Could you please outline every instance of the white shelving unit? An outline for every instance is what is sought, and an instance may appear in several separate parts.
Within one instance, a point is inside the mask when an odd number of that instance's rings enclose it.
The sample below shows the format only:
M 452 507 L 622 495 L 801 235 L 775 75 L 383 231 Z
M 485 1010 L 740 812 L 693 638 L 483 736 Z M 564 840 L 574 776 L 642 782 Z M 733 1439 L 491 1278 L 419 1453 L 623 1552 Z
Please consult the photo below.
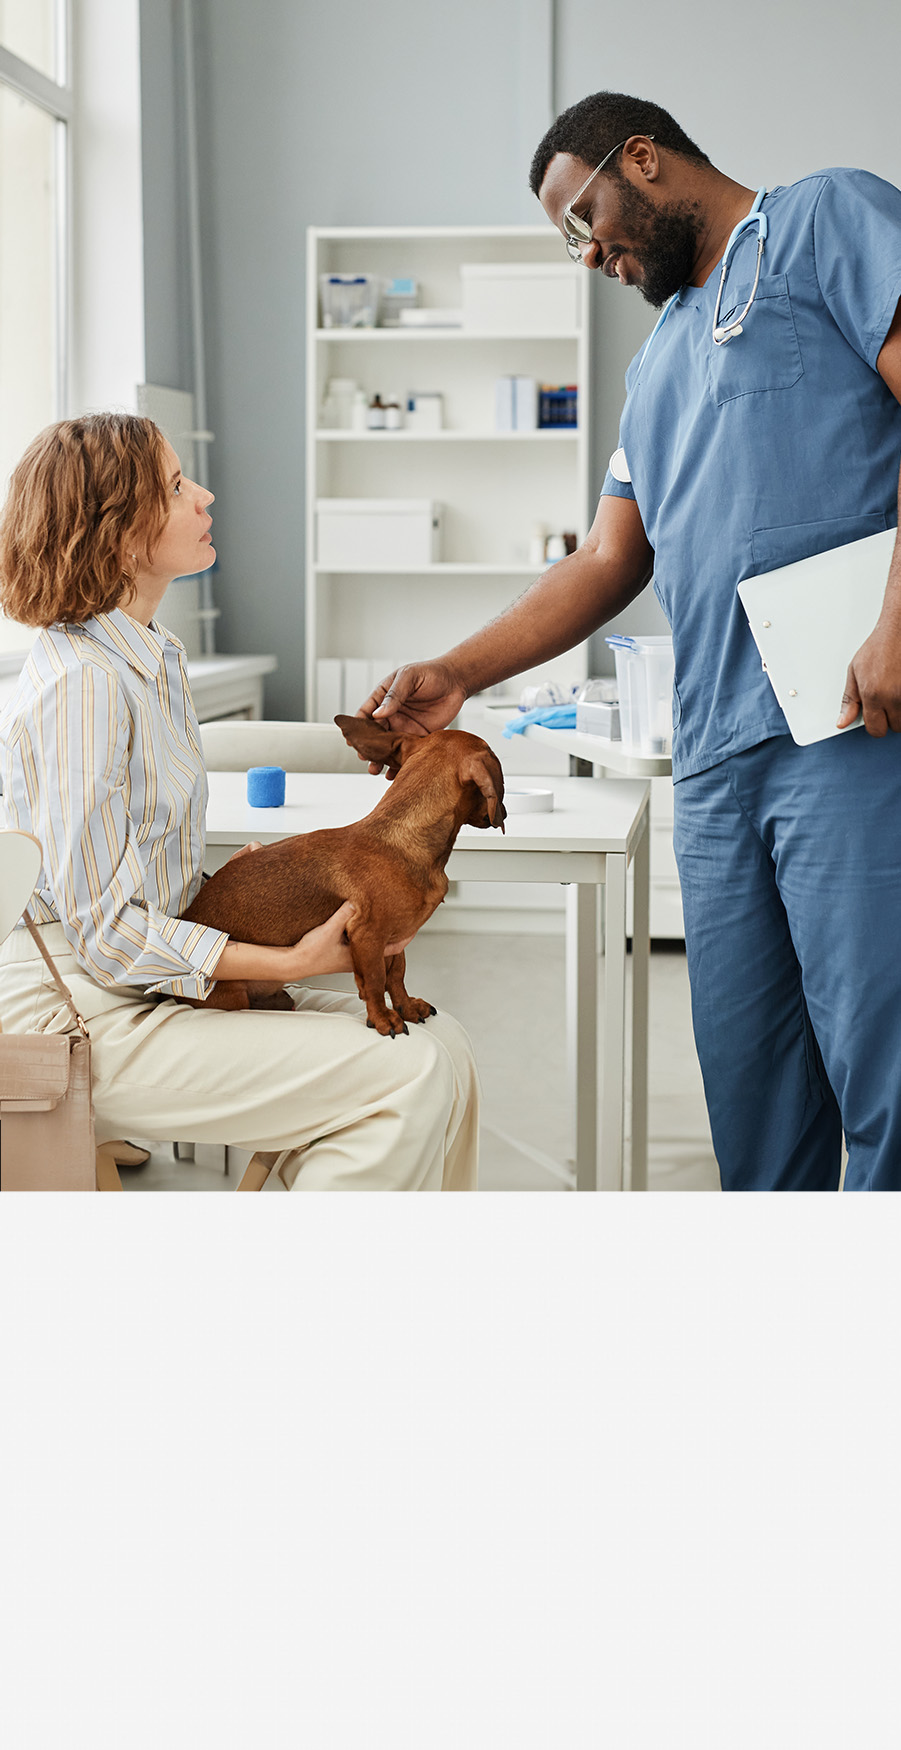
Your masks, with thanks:
M 573 531 L 581 540 L 590 519 L 588 466 L 589 392 L 589 299 L 579 296 L 580 323 L 564 333 L 487 334 L 474 329 L 319 329 L 319 274 L 327 272 L 366 272 L 418 279 L 423 304 L 441 308 L 461 305 L 461 263 L 565 263 L 561 237 L 552 227 L 311 228 L 308 235 L 306 641 L 307 715 L 317 717 L 316 663 L 322 657 L 397 663 L 438 654 L 498 614 L 537 573 L 527 560 L 531 525 L 542 520 L 552 532 Z M 444 505 L 442 561 L 417 569 L 379 566 L 336 572 L 316 564 L 316 500 L 329 497 L 431 499 Z M 447 427 L 440 432 L 355 432 L 318 429 L 325 384 L 331 376 L 353 378 L 369 394 L 441 391 Z M 542 382 L 579 384 L 579 429 L 500 433 L 494 430 L 495 380 L 507 374 L 531 376 Z M 585 646 L 508 685 L 514 693 L 530 678 L 581 679 L 587 672 Z

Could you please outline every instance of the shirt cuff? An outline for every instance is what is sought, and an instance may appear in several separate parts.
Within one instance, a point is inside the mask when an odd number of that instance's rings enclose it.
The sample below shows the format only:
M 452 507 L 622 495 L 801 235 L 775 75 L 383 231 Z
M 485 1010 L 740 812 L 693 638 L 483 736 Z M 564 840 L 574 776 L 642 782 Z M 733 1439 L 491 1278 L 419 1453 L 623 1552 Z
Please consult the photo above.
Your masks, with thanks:
M 187 940 L 180 940 L 177 945 L 184 957 L 195 969 L 195 976 L 185 975 L 155 982 L 146 987 L 146 993 L 193 998 L 201 1001 L 206 999 L 215 980 L 215 968 L 229 939 L 228 933 L 180 919 L 167 919 L 165 923 L 180 926 L 179 935 L 186 925 L 189 932 Z M 164 927 L 163 932 L 168 939 L 169 931 Z
M 895 285 L 889 294 L 878 322 L 872 331 L 867 353 L 867 362 L 873 370 L 877 369 L 877 360 L 893 323 L 901 298 L 901 287 Z
M 605 477 L 600 496 L 614 496 L 635 501 L 635 492 L 631 483 L 619 481 L 608 468 Z

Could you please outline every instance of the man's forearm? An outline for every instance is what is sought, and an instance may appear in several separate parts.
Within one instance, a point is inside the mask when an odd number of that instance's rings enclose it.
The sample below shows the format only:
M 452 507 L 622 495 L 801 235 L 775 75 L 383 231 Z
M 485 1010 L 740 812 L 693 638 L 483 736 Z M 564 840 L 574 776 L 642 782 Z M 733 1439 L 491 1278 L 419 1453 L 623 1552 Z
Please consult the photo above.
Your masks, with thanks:
M 623 609 L 639 594 L 651 574 L 649 565 L 625 575 L 621 567 L 606 567 L 591 549 L 584 545 L 568 558 L 559 561 L 499 617 L 445 654 L 444 661 L 453 668 L 468 696 L 551 659 L 574 647 Z
M 901 472 L 899 472 L 899 482 L 897 502 L 898 518 L 898 529 L 887 581 L 882 610 L 880 616 L 880 623 L 890 628 L 896 633 L 901 633 Z

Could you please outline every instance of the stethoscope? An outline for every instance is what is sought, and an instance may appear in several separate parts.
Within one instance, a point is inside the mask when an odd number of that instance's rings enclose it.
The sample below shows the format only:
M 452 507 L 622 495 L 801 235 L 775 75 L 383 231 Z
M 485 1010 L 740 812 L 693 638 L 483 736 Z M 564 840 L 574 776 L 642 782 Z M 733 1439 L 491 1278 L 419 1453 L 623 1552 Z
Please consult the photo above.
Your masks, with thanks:
M 768 230 L 768 219 L 761 209 L 768 190 L 764 186 L 758 190 L 750 212 L 735 226 L 728 239 L 722 261 L 712 326 L 712 338 L 714 346 L 721 346 L 740 335 L 757 294 L 764 248 Z M 730 258 L 738 242 L 748 229 L 756 226 L 758 236 L 756 268 L 750 295 L 742 311 L 721 324 L 720 315 L 725 284 Z M 667 302 L 639 358 L 638 375 L 643 367 L 650 347 L 666 321 L 680 294 L 676 293 Z M 625 483 L 631 480 L 623 450 L 619 448 L 611 459 L 610 467 L 615 477 Z

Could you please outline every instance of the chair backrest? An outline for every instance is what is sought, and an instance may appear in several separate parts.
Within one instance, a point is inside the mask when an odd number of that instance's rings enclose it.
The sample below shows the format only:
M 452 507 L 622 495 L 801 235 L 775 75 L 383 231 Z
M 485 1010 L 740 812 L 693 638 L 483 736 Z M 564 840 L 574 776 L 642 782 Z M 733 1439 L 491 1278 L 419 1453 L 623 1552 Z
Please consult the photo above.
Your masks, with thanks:
M 291 772 L 359 772 L 366 769 L 354 751 L 349 748 L 336 724 L 259 720 L 209 722 L 200 729 L 205 764 L 209 771 L 245 771 L 254 766 L 280 766 Z
M 42 849 L 38 840 L 28 833 L 10 829 L 0 831 L 0 946 L 5 941 L 20 919 L 33 893 L 42 866 Z

